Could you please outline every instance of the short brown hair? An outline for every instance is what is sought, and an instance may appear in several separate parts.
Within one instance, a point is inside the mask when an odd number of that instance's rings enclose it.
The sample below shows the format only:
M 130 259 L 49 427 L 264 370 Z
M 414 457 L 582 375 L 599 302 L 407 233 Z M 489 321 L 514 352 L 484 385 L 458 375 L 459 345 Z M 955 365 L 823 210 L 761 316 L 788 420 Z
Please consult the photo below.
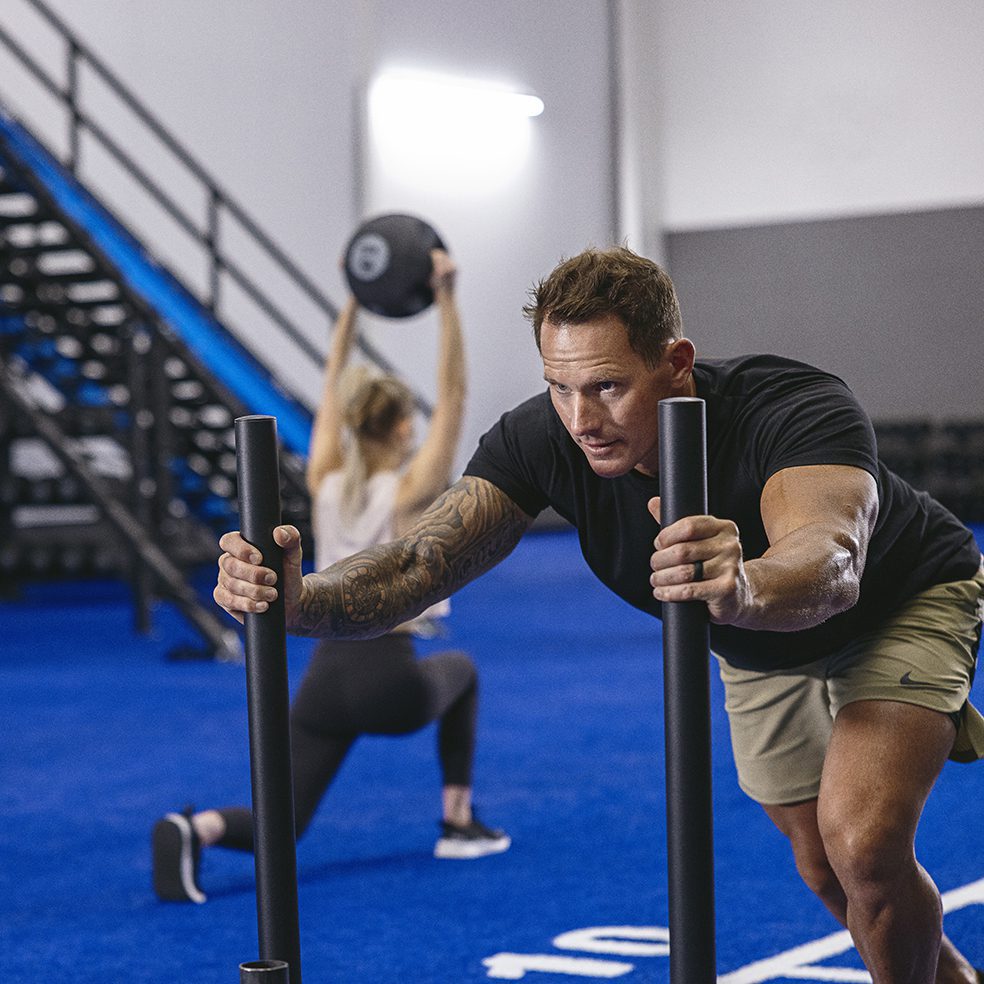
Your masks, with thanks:
M 577 324 L 610 314 L 618 317 L 626 325 L 630 346 L 653 367 L 659 362 L 666 343 L 682 336 L 682 320 L 675 290 L 669 275 L 657 264 L 624 246 L 605 249 L 589 249 L 560 263 L 549 275 L 530 290 L 530 303 L 523 307 L 523 313 L 532 324 L 538 350 L 543 322 Z

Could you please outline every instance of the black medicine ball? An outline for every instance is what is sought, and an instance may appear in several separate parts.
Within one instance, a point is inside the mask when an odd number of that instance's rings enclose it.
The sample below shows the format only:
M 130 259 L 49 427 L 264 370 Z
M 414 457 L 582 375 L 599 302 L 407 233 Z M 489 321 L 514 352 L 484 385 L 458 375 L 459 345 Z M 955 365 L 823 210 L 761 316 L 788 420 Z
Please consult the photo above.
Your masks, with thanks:
M 347 245 L 344 257 L 344 272 L 350 289 L 358 302 L 369 311 L 390 318 L 405 318 L 421 312 L 433 303 L 434 296 L 429 284 L 432 273 L 431 249 L 447 249 L 438 234 L 427 222 L 412 215 L 392 213 L 372 218 L 361 225 Z

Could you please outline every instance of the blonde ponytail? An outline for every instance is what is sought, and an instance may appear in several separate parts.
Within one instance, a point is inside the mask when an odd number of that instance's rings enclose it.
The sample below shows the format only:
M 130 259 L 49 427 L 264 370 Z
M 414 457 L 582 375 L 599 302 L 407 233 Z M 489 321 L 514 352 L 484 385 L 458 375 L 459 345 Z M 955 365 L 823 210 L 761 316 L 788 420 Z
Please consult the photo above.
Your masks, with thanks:
M 344 520 L 352 520 L 364 509 L 367 497 L 368 467 L 366 452 L 366 443 L 379 443 L 387 440 L 398 422 L 413 413 L 412 393 L 404 384 L 392 377 L 375 374 L 365 365 L 352 365 L 345 369 L 339 381 L 339 403 L 342 409 L 342 418 L 350 438 L 343 471 L 341 513 Z

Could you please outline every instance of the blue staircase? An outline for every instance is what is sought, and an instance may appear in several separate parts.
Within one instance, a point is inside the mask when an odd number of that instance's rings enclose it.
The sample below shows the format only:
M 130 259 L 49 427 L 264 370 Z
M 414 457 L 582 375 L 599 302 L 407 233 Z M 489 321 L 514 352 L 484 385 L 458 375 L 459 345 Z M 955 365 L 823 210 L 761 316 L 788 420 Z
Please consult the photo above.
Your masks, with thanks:
M 153 599 L 160 596 L 176 602 L 202 634 L 210 651 L 220 656 L 236 648 L 210 600 L 199 600 L 189 585 L 194 570 L 217 556 L 217 533 L 238 526 L 233 423 L 237 416 L 257 412 L 276 416 L 282 445 L 280 478 L 284 520 L 309 530 L 309 504 L 304 483 L 304 465 L 311 415 L 168 271 L 157 265 L 138 241 L 17 121 L 0 114 L 0 478 L 0 585 L 9 591 L 28 580 L 98 575 L 127 576 L 134 584 L 139 623 L 146 628 Z

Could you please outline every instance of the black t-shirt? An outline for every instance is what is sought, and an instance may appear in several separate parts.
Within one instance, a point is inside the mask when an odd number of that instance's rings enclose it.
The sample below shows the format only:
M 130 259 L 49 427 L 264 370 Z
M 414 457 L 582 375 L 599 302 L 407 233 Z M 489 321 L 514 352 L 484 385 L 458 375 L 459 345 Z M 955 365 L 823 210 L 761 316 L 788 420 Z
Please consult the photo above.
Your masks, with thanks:
M 850 465 L 871 472 L 878 485 L 879 513 L 869 547 L 857 605 L 815 627 L 795 632 L 775 632 L 710 625 L 711 648 L 735 666 L 763 670 L 800 665 L 837 650 L 857 634 L 877 624 L 904 600 L 934 584 L 973 577 L 981 556 L 970 530 L 926 493 L 916 491 L 878 461 L 874 433 L 868 418 L 842 380 L 812 367 L 775 356 L 755 355 L 728 360 L 701 360 L 694 368 L 697 395 L 706 401 L 709 513 L 738 524 L 745 560 L 759 558 L 769 546 L 760 514 L 760 495 L 769 476 L 788 467 L 823 464 Z M 483 437 L 464 473 L 491 481 L 532 517 L 548 505 L 577 528 L 584 557 L 599 579 L 630 604 L 659 618 L 662 606 L 651 596 L 649 561 L 659 527 L 646 509 L 648 500 L 659 492 L 659 480 L 633 471 L 614 479 L 597 476 L 552 407 L 548 393 L 539 394 L 504 415 Z

